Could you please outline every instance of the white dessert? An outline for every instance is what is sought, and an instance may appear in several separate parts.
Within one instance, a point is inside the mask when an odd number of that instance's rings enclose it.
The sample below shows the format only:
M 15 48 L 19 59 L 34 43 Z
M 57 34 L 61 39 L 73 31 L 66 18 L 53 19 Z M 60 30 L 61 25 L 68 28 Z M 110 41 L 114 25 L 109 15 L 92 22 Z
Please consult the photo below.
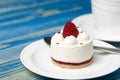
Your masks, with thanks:
M 63 64 L 67 63 L 65 64 L 69 63 L 73 64 L 74 67 L 74 64 L 81 64 L 86 62 L 86 64 L 88 60 L 88 63 L 90 59 L 91 61 L 93 57 L 93 51 L 92 38 L 85 32 L 78 28 L 79 34 L 77 37 L 75 37 L 72 35 L 68 36 L 64 38 L 62 34 L 62 31 L 58 33 L 57 33 L 52 37 L 51 42 L 51 50 L 52 50 L 51 54 L 51 58 L 57 61 L 62 62 L 63 62 Z M 61 62 L 60 64 L 62 64 Z

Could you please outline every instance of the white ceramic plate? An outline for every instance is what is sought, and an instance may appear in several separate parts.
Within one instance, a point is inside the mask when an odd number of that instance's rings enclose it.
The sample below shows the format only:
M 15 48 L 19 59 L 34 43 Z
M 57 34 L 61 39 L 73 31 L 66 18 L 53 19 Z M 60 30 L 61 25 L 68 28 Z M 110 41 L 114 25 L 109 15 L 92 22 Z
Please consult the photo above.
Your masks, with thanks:
M 120 59 L 120 55 L 110 54 L 105 55 L 103 54 L 99 54 L 95 52 L 94 57 L 94 61 L 90 66 L 80 69 L 65 69 L 58 67 L 53 64 L 52 64 L 50 56 L 50 52 L 51 52 L 49 47 L 47 45 L 43 40 L 39 40 L 37 41 L 36 41 L 25 47 L 21 53 L 20 57 L 21 61 L 25 67 L 29 69 L 31 71 L 37 74 L 48 77 L 52 78 L 61 79 L 88 79 L 102 76 L 110 73 L 118 69 L 120 65 Z M 95 43 L 98 44 L 99 44 L 99 40 L 98 42 Z M 106 44 L 108 43 L 106 43 L 103 45 L 105 46 L 105 44 Z M 102 45 L 104 43 L 103 41 Z M 110 44 L 109 47 L 111 46 Z M 107 47 L 108 45 L 106 45 Z
M 76 18 L 72 20 L 74 21 L 71 21 L 77 25 L 75 26 L 80 26 L 93 37 L 93 38 L 107 41 L 120 42 L 120 36 L 119 35 L 113 36 L 106 36 L 102 35 L 99 33 L 98 32 L 95 26 L 96 26 L 95 23 L 94 19 L 93 18 L 92 14 L 84 14 L 86 15 L 79 16 Z M 114 31 L 114 33 L 115 33 L 115 32 Z

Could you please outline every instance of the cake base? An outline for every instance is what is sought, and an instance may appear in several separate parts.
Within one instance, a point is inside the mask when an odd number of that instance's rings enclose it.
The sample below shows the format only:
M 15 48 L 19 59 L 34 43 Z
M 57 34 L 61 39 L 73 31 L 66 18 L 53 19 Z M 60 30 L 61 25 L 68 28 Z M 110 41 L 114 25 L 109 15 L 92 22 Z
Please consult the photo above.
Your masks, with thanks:
M 52 62 L 53 64 L 62 68 L 75 69 L 83 68 L 89 66 L 91 63 L 92 65 L 93 60 L 93 56 L 92 58 L 84 62 L 80 63 L 74 63 L 76 64 L 72 63 L 74 64 L 70 63 L 72 64 L 66 63 L 62 62 L 64 63 L 54 60 L 56 59 L 51 58 L 52 60 Z

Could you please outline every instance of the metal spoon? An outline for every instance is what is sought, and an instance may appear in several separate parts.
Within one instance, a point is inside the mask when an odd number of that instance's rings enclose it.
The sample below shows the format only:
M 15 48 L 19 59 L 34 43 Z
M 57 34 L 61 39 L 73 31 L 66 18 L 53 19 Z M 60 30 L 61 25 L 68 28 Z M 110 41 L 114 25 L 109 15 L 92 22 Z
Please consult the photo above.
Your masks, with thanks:
M 113 48 L 103 47 L 98 46 L 94 46 L 92 47 L 96 50 L 100 50 L 108 53 L 120 53 L 120 49 Z M 45 43 L 48 43 L 46 44 L 51 45 L 51 37 L 45 37 L 44 39 Z

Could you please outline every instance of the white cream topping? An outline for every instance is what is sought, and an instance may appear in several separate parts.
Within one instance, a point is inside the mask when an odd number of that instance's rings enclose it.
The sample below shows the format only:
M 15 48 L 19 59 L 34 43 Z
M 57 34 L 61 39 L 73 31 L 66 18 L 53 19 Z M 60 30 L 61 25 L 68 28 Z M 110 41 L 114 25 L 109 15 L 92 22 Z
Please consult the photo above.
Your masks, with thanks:
M 77 39 L 73 36 L 69 36 L 65 38 L 61 44 L 66 45 L 76 45 L 77 43 Z
M 56 32 L 52 38 L 52 41 L 58 42 L 62 42 L 64 39 L 61 33 L 58 32 L 57 34 Z
M 90 36 L 85 32 L 82 32 L 81 34 L 80 32 L 77 38 L 78 41 L 82 41 L 82 42 L 90 40 Z

